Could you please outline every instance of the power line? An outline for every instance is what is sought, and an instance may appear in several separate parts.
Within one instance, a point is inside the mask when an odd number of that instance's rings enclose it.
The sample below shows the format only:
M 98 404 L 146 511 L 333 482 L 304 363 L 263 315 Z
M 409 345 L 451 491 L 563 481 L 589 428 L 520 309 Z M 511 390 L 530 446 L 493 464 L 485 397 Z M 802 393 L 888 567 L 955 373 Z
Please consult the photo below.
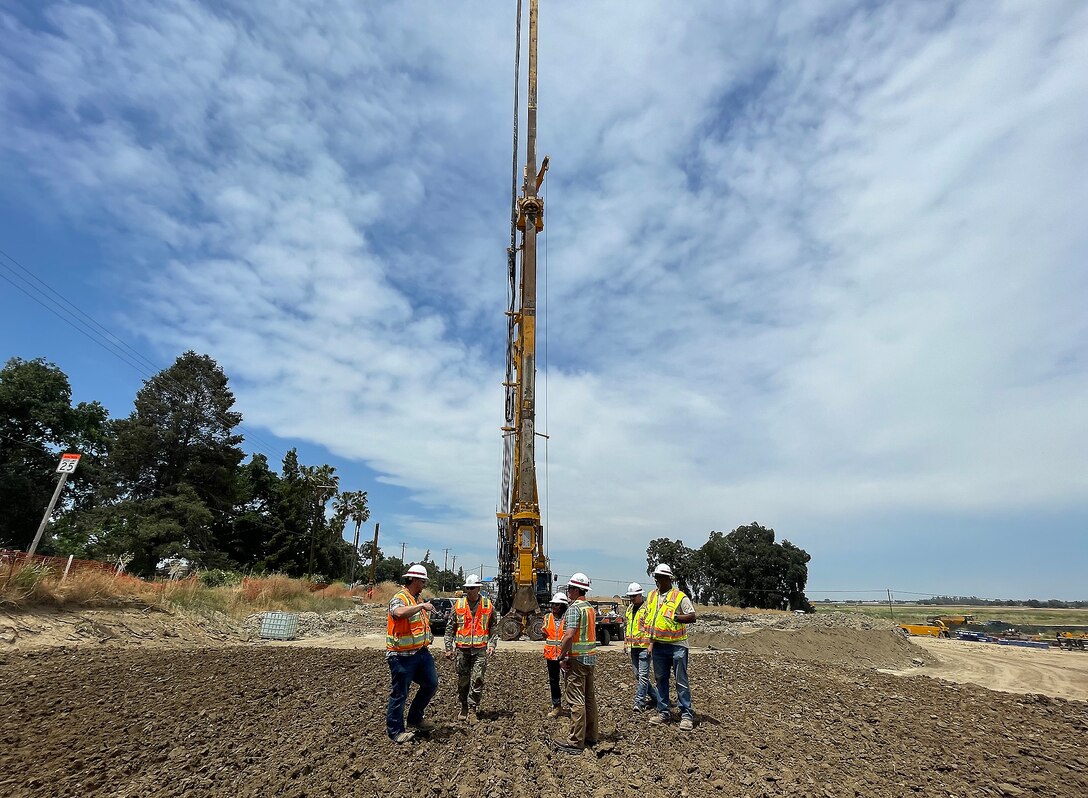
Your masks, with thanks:
M 0 273 L 0 277 L 47 311 L 149 380 L 157 376 L 184 393 L 185 387 L 115 333 L 58 291 L 47 284 L 7 252 L 0 248 L 0 255 L 16 267 L 19 271 L 0 260 L 0 265 L 8 274 Z M 286 454 L 238 421 L 230 424 L 244 433 L 243 439 L 250 442 L 251 448 L 275 460 L 281 461 Z M 219 420 L 226 423 L 233 421 L 223 412 L 213 410 Z M 29 279 L 41 286 L 45 291 L 35 289 Z M 21 280 L 23 285 L 12 279 L 9 274 Z M 174 395 L 175 400 L 184 398 Z

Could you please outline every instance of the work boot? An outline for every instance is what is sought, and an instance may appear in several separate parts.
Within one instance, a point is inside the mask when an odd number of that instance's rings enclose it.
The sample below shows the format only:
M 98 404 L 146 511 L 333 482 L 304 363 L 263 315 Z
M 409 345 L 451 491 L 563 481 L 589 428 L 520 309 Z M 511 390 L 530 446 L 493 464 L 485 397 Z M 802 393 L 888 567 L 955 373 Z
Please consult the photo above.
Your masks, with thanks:
M 660 714 L 655 714 L 649 719 L 649 723 L 653 725 L 663 725 L 667 723 L 669 719 L 668 715 Z
M 478 713 L 477 708 L 473 707 L 469 709 L 468 716 L 468 723 L 471 725 L 476 725 L 480 719 Z
M 679 726 L 680 729 L 686 731 L 690 731 L 694 729 L 693 719 L 689 717 L 685 717 L 681 719 Z
M 468 710 L 466 706 L 462 706 L 458 716 L 458 722 L 468 722 Z
M 403 744 L 409 742 L 414 739 L 415 733 L 411 731 L 403 731 L 393 738 L 393 741 L 398 744 Z
M 561 713 L 561 707 L 555 705 L 547 714 L 547 718 L 558 718 Z
M 551 741 L 554 748 L 558 751 L 560 751 L 574 755 L 580 755 L 584 750 L 566 740 L 560 740 L 556 739 Z
M 432 721 L 427 719 L 423 719 L 418 723 L 408 723 L 409 726 L 423 733 L 428 733 L 432 731 L 436 728 L 436 724 Z

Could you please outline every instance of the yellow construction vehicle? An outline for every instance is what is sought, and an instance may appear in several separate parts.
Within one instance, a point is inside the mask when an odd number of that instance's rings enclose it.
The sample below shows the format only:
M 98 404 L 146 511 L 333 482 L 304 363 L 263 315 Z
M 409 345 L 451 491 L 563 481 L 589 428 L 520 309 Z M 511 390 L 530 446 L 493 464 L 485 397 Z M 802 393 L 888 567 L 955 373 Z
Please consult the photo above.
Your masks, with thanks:
M 946 627 L 953 628 L 961 626 L 966 626 L 975 622 L 975 615 L 941 615 L 939 616 L 932 616 L 926 619 L 928 624 L 944 624 Z
M 534 640 L 542 639 L 543 610 L 551 595 L 554 579 L 544 547 L 535 464 L 536 359 L 537 261 L 537 235 L 544 227 L 544 202 L 538 194 L 550 161 L 545 157 L 538 171 L 536 149 L 537 111 L 537 34 L 538 0 L 530 0 L 529 29 L 527 135 L 525 163 L 518 196 L 518 124 L 519 116 L 517 82 L 520 78 L 520 64 L 522 3 L 517 3 L 514 110 L 514 148 L 511 187 L 511 232 L 508 260 L 509 295 L 505 392 L 505 412 L 501 504 L 497 509 L 498 547 L 497 601 L 500 613 L 499 632 L 503 640 L 513 640 L 526 633 Z
M 923 624 L 899 624 L 899 628 L 906 634 L 917 636 L 927 636 L 943 638 L 950 638 L 950 632 L 949 627 L 942 621 L 936 619 L 933 623 Z
M 1088 649 L 1088 633 L 1066 631 L 1056 633 L 1057 644 L 1059 648 L 1073 650 L 1083 650 Z

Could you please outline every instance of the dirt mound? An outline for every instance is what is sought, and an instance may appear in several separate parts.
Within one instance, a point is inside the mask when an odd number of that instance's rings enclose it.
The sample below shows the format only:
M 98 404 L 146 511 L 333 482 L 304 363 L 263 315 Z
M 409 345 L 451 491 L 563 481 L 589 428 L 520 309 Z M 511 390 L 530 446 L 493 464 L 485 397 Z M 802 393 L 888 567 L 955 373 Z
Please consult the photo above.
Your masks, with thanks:
M 184 651 L 63 649 L 0 656 L 0 795 L 21 796 L 357 796 L 421 795 L 460 798 L 495 795 L 671 796 L 738 795 L 767 796 L 1038 795 L 1079 797 L 1088 793 L 1088 757 L 1082 744 L 1088 731 L 1088 704 L 993 693 L 971 686 L 953 686 L 795 660 L 775 661 L 743 653 L 693 656 L 690 676 L 699 720 L 694 733 L 652 726 L 629 710 L 631 678 L 621 657 L 602 657 L 598 675 L 602 739 L 595 748 L 576 758 L 551 750 L 546 741 L 565 732 L 566 720 L 548 720 L 544 666 L 539 656 L 500 651 L 489 672 L 482 723 L 470 729 L 456 724 L 452 671 L 440 663 L 441 685 L 430 715 L 440 724 L 430 740 L 397 747 L 383 733 L 388 670 L 381 652 L 297 648 L 247 647 Z
M 182 647 L 197 644 L 226 644 L 238 642 L 236 626 L 229 617 L 216 613 L 201 615 L 152 607 L 84 610 L 42 608 L 13 612 L 0 612 L 0 652 L 58 646 L 101 645 L 111 647 Z
M 886 629 L 863 630 L 843 628 L 817 628 L 785 630 L 763 630 L 741 635 L 699 630 L 693 631 L 690 635 L 692 645 L 731 651 L 740 651 L 760 656 L 846 666 L 900 669 L 927 664 L 933 661 L 930 655 L 910 643 L 901 633 Z

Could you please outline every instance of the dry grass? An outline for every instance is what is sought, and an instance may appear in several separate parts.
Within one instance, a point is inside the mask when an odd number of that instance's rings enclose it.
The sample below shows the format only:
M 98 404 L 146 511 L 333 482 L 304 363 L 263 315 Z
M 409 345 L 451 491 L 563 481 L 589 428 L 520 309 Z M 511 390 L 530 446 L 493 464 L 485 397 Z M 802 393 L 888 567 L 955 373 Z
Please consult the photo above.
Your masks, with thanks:
M 0 605 L 22 607 L 38 605 L 57 606 L 85 606 L 153 603 L 157 596 L 156 586 L 129 575 L 97 571 L 76 572 L 63 579 L 63 572 L 47 565 L 16 563 L 0 567 Z
M 244 579 L 240 584 L 206 588 L 195 575 L 186 579 L 149 582 L 124 574 L 119 575 L 100 571 L 80 571 L 61 579 L 62 572 L 45 565 L 21 564 L 0 566 L 0 606 L 27 609 L 39 606 L 79 608 L 138 605 L 143 606 L 176 607 L 197 613 L 220 612 L 239 618 L 266 610 L 326 612 L 347 609 L 354 605 L 352 595 L 365 595 L 365 590 L 348 591 L 345 585 L 335 584 L 313 591 L 309 582 L 280 575 Z M 384 583 L 379 589 L 388 590 Z

